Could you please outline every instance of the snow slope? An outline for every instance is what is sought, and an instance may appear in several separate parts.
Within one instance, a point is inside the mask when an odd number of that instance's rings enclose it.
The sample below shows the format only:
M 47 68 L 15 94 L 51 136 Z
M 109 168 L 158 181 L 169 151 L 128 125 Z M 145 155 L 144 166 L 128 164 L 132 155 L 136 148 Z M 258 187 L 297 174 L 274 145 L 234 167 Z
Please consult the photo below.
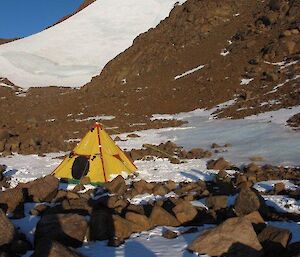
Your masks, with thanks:
M 38 34 L 0 46 L 0 77 L 7 78 L 17 85 L 26 88 L 37 86 L 62 86 L 79 87 L 90 81 L 93 75 L 97 75 L 108 62 L 129 47 L 130 47 L 135 37 L 151 28 L 159 24 L 162 19 L 166 18 L 176 2 L 182 3 L 186 0 L 128 0 L 124 1 L 120 0 L 98 0 L 85 9 L 65 21 Z

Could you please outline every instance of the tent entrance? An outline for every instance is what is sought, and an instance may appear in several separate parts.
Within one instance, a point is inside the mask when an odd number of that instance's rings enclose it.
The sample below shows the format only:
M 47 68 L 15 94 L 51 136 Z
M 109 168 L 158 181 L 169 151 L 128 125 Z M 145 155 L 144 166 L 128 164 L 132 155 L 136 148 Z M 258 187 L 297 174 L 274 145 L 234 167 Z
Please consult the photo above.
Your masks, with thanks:
M 89 159 L 84 156 L 80 156 L 76 157 L 73 163 L 72 168 L 72 177 L 77 180 L 79 180 L 83 177 L 86 176 L 89 170 Z

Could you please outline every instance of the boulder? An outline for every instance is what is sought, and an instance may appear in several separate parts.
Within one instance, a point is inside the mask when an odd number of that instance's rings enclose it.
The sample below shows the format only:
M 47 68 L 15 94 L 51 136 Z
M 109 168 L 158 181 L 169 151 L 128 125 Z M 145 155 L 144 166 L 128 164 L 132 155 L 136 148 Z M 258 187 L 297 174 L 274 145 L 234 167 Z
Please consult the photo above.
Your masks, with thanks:
M 13 213 L 17 208 L 23 204 L 25 199 L 24 198 L 23 190 L 19 188 L 12 188 L 14 189 L 9 189 L 3 192 L 0 192 L 0 207 L 2 204 L 3 208 L 3 209 L 7 209 L 8 212 Z
M 268 208 L 263 197 L 256 191 L 258 190 L 247 188 L 242 188 L 235 201 L 234 207 L 235 211 L 238 216 L 242 216 L 252 213 L 250 212 L 258 211 L 263 216 L 267 214 Z
M 104 209 L 97 210 L 92 213 L 91 218 L 89 224 L 89 240 L 93 241 L 96 240 L 106 240 L 114 237 L 114 225 L 112 217 L 112 213 L 110 209 L 102 208 Z
M 196 217 L 197 213 L 198 213 L 195 207 L 188 201 L 182 201 L 173 208 L 172 210 L 174 213 L 178 221 L 183 224 L 192 220 Z
M 165 195 L 169 192 L 168 188 L 163 185 L 159 184 L 157 184 L 153 189 L 153 194 L 156 195 L 164 196 Z
M 42 240 L 35 248 L 34 254 L 30 256 L 33 257 L 83 257 L 83 255 L 76 252 L 76 251 L 65 246 L 56 241 L 46 240 Z
M 112 195 L 114 196 L 111 196 L 107 199 L 107 203 L 106 204 L 108 208 L 114 209 L 118 212 L 120 213 L 123 209 L 127 207 L 129 204 L 128 200 L 124 199 L 124 198 L 117 195 Z
M 208 161 L 207 166 L 208 169 L 218 170 L 227 169 L 231 166 L 229 162 L 227 161 L 222 157 L 216 160 L 212 160 Z
M 78 247 L 82 245 L 84 239 L 87 231 L 88 225 L 86 219 L 82 216 L 75 214 L 51 214 L 47 215 L 44 215 L 40 220 L 37 225 L 35 233 L 35 244 L 39 243 L 40 240 L 45 239 L 54 240 L 59 242 L 66 246 Z
M 180 222 L 171 214 L 161 207 L 156 205 L 156 206 L 153 207 L 150 217 L 150 222 L 152 227 L 157 226 L 179 226 L 180 224 Z
M 30 199 L 35 202 L 51 202 L 56 195 L 58 191 L 59 184 L 59 180 L 55 177 L 51 175 L 47 175 L 47 176 L 35 180 L 19 186 L 20 187 L 26 188 L 28 191 L 28 195 Z
M 172 191 L 176 189 L 177 187 L 177 186 L 176 182 L 172 181 L 173 180 L 168 180 L 165 184 L 164 186 L 170 191 Z
M 273 188 L 275 194 L 279 194 L 283 192 L 284 190 L 285 192 L 285 184 L 282 182 L 278 182 L 280 183 L 276 183 L 274 186 L 274 190 Z
M 225 195 L 218 195 L 216 196 L 210 196 L 205 199 L 206 206 L 210 209 L 216 210 L 215 211 L 220 209 L 227 208 L 228 204 L 228 197 Z
M 0 247 L 7 244 L 11 243 L 14 238 L 15 233 L 15 229 L 13 225 L 10 221 L 6 216 L 4 212 L 0 209 L 0 232 L 1 230 L 0 237 Z
M 105 187 L 109 192 L 109 193 L 122 195 L 126 192 L 127 188 L 124 178 L 120 175 L 119 175 L 111 181 L 106 183 L 105 186 Z
M 215 228 L 208 230 L 195 239 L 188 247 L 190 251 L 196 252 L 199 254 L 206 254 L 212 256 L 219 256 L 224 255 L 228 257 L 256 257 L 262 256 L 262 247 L 252 226 L 250 221 L 245 218 L 236 217 L 238 218 L 231 218 L 226 221 Z
M 147 216 L 139 214 L 132 212 L 127 212 L 125 216 L 126 220 L 130 221 L 132 224 L 132 231 L 135 232 L 140 232 L 145 231 L 151 229 L 151 226 L 150 221 L 147 217 Z
M 92 211 L 92 207 L 89 203 L 87 199 L 83 198 L 79 198 L 75 199 L 66 199 L 62 201 L 62 208 L 65 210 L 74 210 L 81 211 L 89 213 L 93 212 Z
M 131 222 L 123 218 L 118 215 L 114 215 L 112 216 L 114 228 L 114 237 L 119 238 L 117 239 L 123 240 L 129 238 L 130 236 L 133 232 L 133 226 Z
M 266 256 L 279 256 L 277 257 L 282 256 L 282 255 L 286 250 L 286 248 L 291 239 L 292 235 L 290 231 L 286 229 L 279 228 L 272 226 L 268 225 L 265 229 L 263 229 L 261 233 L 258 234 L 258 238 L 264 249 Z
M 137 192 L 139 194 L 147 193 L 151 193 L 155 185 L 155 184 L 150 183 L 145 181 L 146 180 L 140 180 L 138 181 L 133 183 L 133 187 Z

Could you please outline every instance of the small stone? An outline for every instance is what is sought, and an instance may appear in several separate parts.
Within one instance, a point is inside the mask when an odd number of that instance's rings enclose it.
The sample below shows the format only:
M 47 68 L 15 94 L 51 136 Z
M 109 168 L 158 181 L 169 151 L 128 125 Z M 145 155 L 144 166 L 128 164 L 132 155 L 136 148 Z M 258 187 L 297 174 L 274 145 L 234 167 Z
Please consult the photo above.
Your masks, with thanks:
M 173 239 L 178 237 L 178 234 L 175 232 L 168 229 L 164 229 L 163 233 L 162 234 L 163 237 L 169 239 Z

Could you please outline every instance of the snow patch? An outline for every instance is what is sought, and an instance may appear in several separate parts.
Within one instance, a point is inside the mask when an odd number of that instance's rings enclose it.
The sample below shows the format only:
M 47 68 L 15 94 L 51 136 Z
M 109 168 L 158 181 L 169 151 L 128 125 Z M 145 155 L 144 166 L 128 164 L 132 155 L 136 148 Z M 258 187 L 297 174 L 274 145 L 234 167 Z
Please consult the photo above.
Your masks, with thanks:
M 174 77 L 174 80 L 176 80 L 191 74 L 199 70 L 200 70 L 205 67 L 205 65 L 201 65 L 197 67 L 187 71 L 181 74 Z
M 254 78 L 249 78 L 251 79 L 241 79 L 240 85 L 248 85 L 252 80 L 253 82 Z
M 21 87 L 26 88 L 37 86 L 56 86 L 79 87 L 90 81 L 93 76 L 98 75 L 106 64 L 115 57 L 132 45 L 134 39 L 140 34 L 158 25 L 160 21 L 166 18 L 176 3 L 181 4 L 186 0 L 166 0 L 162 1 L 156 0 L 129 0 L 125 1 L 117 0 L 100 0 L 93 3 L 80 12 L 61 23 L 46 30 L 31 36 L 5 44 L 0 46 L 0 77 L 6 77 L 15 84 Z
M 109 115 L 99 115 L 97 116 L 93 116 L 81 119 L 75 119 L 76 122 L 93 121 L 92 120 L 98 121 L 99 120 L 111 120 L 115 118 L 115 116 Z

